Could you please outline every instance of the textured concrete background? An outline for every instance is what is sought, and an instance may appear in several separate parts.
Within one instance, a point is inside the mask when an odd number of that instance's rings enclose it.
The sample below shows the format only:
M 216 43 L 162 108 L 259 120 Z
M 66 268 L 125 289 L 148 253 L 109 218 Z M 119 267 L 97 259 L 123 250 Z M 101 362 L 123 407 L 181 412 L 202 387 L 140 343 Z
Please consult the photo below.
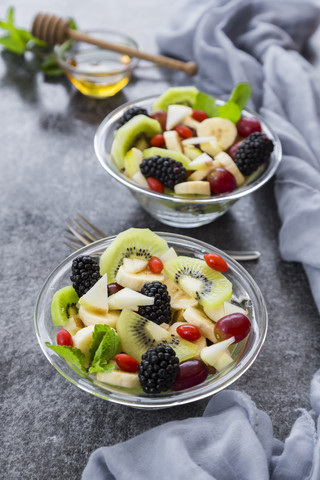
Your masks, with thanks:
M 271 416 L 276 437 L 283 439 L 288 435 L 298 407 L 309 408 L 309 386 L 312 376 L 320 366 L 319 351 L 320 322 L 303 269 L 297 264 L 284 262 L 280 259 L 277 238 L 280 225 L 271 182 L 249 198 L 240 201 L 223 217 L 210 225 L 195 230 L 185 231 L 163 226 L 145 213 L 126 190 L 107 177 L 96 160 L 93 148 L 93 139 L 97 126 L 110 111 L 125 101 L 163 91 L 170 82 L 171 74 L 153 67 L 137 69 L 135 78 L 122 93 L 109 100 L 98 101 L 86 98 L 74 90 L 65 79 L 48 79 L 36 71 L 32 58 L 20 58 L 4 51 L 0 56 L 0 154 L 1 250 L 0 291 L 2 348 L 1 353 L 1 477 L 7 480 L 26 479 L 79 479 L 90 453 L 96 448 L 125 440 L 152 427 L 171 420 L 201 415 L 208 400 L 160 411 L 146 412 L 112 404 L 81 391 L 62 377 L 45 359 L 36 340 L 33 324 L 33 312 L 37 294 L 50 271 L 71 252 L 63 243 L 64 222 L 76 212 L 80 212 L 111 235 L 131 226 L 184 233 L 209 242 L 223 249 L 261 249 L 261 260 L 245 265 L 262 289 L 268 307 L 270 324 L 266 342 L 256 362 L 232 387 L 250 394 L 257 405 Z M 86 2 L 56 0 L 54 5 L 48 0 L 15 1 L 18 24 L 25 27 L 29 26 L 34 15 L 40 11 L 75 17 L 82 30 L 92 27 L 110 27 L 130 34 L 150 51 L 156 51 L 154 33 L 162 28 L 170 17 L 170 0 L 159 2 L 116 0 L 93 0 Z M 0 7 L 0 18 L 3 18 L 10 1 L 2 0 Z

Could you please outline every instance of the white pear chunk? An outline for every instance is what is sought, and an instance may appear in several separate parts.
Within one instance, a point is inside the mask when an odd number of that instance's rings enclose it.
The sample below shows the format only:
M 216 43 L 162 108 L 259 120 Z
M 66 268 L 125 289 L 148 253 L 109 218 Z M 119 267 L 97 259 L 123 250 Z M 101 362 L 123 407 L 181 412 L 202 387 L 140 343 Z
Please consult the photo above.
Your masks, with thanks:
M 73 344 L 75 348 L 79 348 L 84 354 L 86 357 L 88 361 L 89 359 L 89 350 L 91 346 L 92 340 L 92 336 L 94 329 L 94 325 L 90 325 L 81 329 L 72 337 L 73 341 Z
M 239 186 L 245 181 L 244 177 L 240 171 L 230 155 L 225 152 L 219 152 L 215 157 L 215 164 L 219 163 L 219 167 L 220 166 L 226 169 L 232 173 L 235 178 L 238 187 Z
M 202 336 L 207 338 L 214 343 L 218 343 L 214 333 L 214 323 L 199 309 L 191 306 L 186 309 L 183 313 L 183 317 L 187 322 L 196 326 L 199 330 Z
M 212 136 L 208 137 L 208 136 L 204 137 L 192 137 L 182 140 L 182 144 L 183 146 L 190 145 L 195 145 L 212 141 L 216 141 L 216 137 Z
M 212 310 L 207 309 L 209 308 L 204 307 L 203 309 L 205 313 L 212 321 L 216 322 L 225 315 L 225 311 L 224 304 L 221 305 L 221 306 L 216 309 Z
M 191 173 L 192 174 L 188 176 L 187 180 L 188 182 L 195 181 L 200 181 L 204 180 L 213 169 L 212 167 L 208 167 L 210 168 L 200 169 L 202 170 L 197 170 Z
M 233 360 L 227 348 L 235 341 L 235 336 L 228 339 L 220 342 L 219 342 L 208 347 L 203 348 L 200 354 L 201 358 L 205 363 L 214 367 L 218 370 L 220 370 L 232 362 Z
M 97 372 L 96 377 L 98 381 L 116 386 L 128 388 L 136 388 L 140 386 L 139 378 L 137 373 L 126 372 L 122 370 L 114 368 L 114 370 L 108 373 L 104 372 Z
M 87 326 L 91 325 L 100 324 L 106 324 L 113 328 L 117 327 L 116 326 L 116 322 L 119 316 L 120 316 L 120 312 L 115 311 L 102 314 L 97 313 L 87 309 L 84 306 L 80 305 L 78 313 L 79 318 L 82 320 L 83 324 Z
M 160 256 L 160 260 L 161 260 L 163 264 L 169 261 L 174 260 L 178 256 L 174 248 L 172 247 L 169 248 L 169 249 Z
M 191 116 L 187 115 L 183 120 L 183 123 L 184 125 L 194 129 L 197 130 L 198 127 L 200 122 L 196 120 Z
M 137 171 L 132 177 L 132 180 L 137 184 L 142 187 L 149 189 L 149 186 L 147 181 L 143 174 L 142 175 L 141 171 Z
M 140 165 L 143 159 L 142 151 L 134 147 L 132 149 L 127 152 L 124 158 L 124 164 L 125 172 L 128 177 L 132 178 L 135 173 L 139 171 L 140 171 Z
M 161 283 L 164 279 L 164 274 L 155 274 L 150 271 L 146 270 L 139 273 L 133 274 L 128 272 L 124 269 L 122 265 L 119 269 L 116 276 L 116 282 L 121 286 L 130 288 L 133 290 L 140 291 L 143 286 L 146 282 L 160 281 Z
M 166 130 L 170 130 L 183 121 L 183 119 L 187 116 L 192 114 L 192 110 L 190 107 L 183 105 L 179 104 L 177 105 L 173 104 L 168 106 L 167 115 L 166 126 Z
M 144 295 L 136 291 L 129 288 L 124 288 L 109 297 L 108 301 L 109 309 L 112 310 L 121 310 L 130 306 L 145 306 L 154 304 L 155 298 Z
M 245 310 L 237 305 L 233 304 L 229 302 L 224 302 L 224 316 L 235 313 L 240 313 L 244 315 L 246 315 L 249 313 L 247 312 L 249 311 Z
M 177 132 L 175 130 L 173 131 L 165 131 L 163 134 L 165 142 L 166 147 L 169 151 L 170 150 L 180 153 L 183 153 L 181 142 L 180 138 Z
M 191 160 L 193 160 L 198 157 L 202 153 L 200 149 L 199 149 L 193 145 L 186 145 L 182 144 L 183 152 L 183 154 L 189 158 Z
M 98 312 L 102 313 L 106 313 L 108 310 L 108 287 L 107 274 L 104 274 L 90 289 L 87 293 L 80 297 L 79 304 L 83 306 L 88 309 Z
M 138 273 L 142 271 L 147 268 L 148 264 L 148 260 L 141 259 L 135 258 L 124 258 L 123 261 L 123 265 L 125 270 L 130 273 Z
M 208 142 L 205 142 L 200 144 L 200 148 L 205 152 L 214 157 L 215 156 L 221 152 L 223 151 L 223 146 L 215 139 Z

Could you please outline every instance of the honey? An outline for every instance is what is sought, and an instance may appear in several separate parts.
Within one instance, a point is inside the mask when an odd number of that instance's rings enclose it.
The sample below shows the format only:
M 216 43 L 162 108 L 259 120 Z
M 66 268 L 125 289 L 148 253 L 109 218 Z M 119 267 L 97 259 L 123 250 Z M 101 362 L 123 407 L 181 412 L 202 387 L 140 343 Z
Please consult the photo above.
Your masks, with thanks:
M 103 98 L 113 96 L 128 84 L 131 72 L 129 66 L 131 59 L 128 55 L 110 55 L 110 53 L 100 49 L 91 50 L 77 53 L 68 59 L 68 64 L 72 68 L 68 69 L 64 68 L 65 73 L 69 79 L 80 92 L 87 96 L 95 98 Z

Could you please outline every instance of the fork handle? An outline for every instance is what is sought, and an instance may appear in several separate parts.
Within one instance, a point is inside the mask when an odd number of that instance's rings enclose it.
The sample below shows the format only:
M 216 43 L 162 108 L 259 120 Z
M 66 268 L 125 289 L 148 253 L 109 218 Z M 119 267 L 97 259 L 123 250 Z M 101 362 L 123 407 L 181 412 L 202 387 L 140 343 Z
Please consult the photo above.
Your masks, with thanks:
M 238 261 L 244 261 L 257 260 L 261 255 L 259 251 L 247 251 L 243 252 L 239 251 L 226 251 L 228 250 L 224 251 L 233 258 Z

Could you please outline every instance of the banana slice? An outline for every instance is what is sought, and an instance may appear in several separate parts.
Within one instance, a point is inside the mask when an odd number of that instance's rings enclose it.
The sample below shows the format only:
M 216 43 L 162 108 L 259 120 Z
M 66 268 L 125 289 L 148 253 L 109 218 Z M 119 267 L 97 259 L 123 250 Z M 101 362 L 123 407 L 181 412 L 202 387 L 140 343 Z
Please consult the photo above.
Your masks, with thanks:
M 220 142 L 217 142 L 219 141 L 215 139 L 208 142 L 202 143 L 200 144 L 200 148 L 205 152 L 210 155 L 214 157 L 215 156 L 219 153 L 223 151 L 224 149 Z
M 175 194 L 188 194 L 203 195 L 210 196 L 210 186 L 209 182 L 205 181 L 186 181 L 188 182 L 183 182 L 175 185 L 174 190 Z
M 165 131 L 163 134 L 165 142 L 166 147 L 168 150 L 172 150 L 179 153 L 183 153 L 181 142 L 180 138 L 177 132 L 175 130 L 173 131 Z
M 202 336 L 207 338 L 214 343 L 218 343 L 214 333 L 214 323 L 200 310 L 196 308 L 192 307 L 188 307 L 183 314 L 184 319 L 189 323 L 195 325 L 199 330 Z
M 243 183 L 245 179 L 244 177 L 233 160 L 230 155 L 229 155 L 225 152 L 220 152 L 219 154 L 215 156 L 214 163 L 215 165 L 220 166 L 231 172 L 235 178 L 237 185 L 238 186 L 239 186 Z
M 130 273 L 138 273 L 146 269 L 148 265 L 148 260 L 141 259 L 137 258 L 124 258 L 123 261 L 123 265 L 125 270 Z
M 214 136 L 216 139 L 222 146 L 224 150 L 228 149 L 235 141 L 237 134 L 237 129 L 234 123 L 227 119 L 218 117 L 213 117 L 205 120 L 200 123 L 197 129 L 197 135 L 200 137 L 207 137 Z
M 183 149 L 183 154 L 189 158 L 190 160 L 194 160 L 196 158 L 200 155 L 201 155 L 202 151 L 193 145 L 182 145 Z
M 195 159 L 190 162 L 188 166 L 188 170 L 198 170 L 205 169 L 213 166 L 213 160 L 211 156 L 206 153 L 203 153 L 200 155 Z
M 91 311 L 80 305 L 78 313 L 79 318 L 81 319 L 84 325 L 88 326 L 98 324 L 106 324 L 113 328 L 117 327 L 116 326 L 116 322 L 121 313 L 117 312 L 109 312 L 106 314 L 100 314 Z
M 114 370 L 108 373 L 102 372 L 98 372 L 96 376 L 97 380 L 106 383 L 117 386 L 128 388 L 134 388 L 139 387 L 140 384 L 138 374 L 136 373 L 125 372 L 125 371 L 115 368 Z
M 167 278 L 164 282 L 166 284 L 170 298 L 170 305 L 172 309 L 177 310 L 184 309 L 190 306 L 194 306 L 198 304 L 197 299 L 193 298 L 188 295 L 171 279 Z
M 146 270 L 142 272 L 135 274 L 126 272 L 122 265 L 119 269 L 116 276 L 116 282 L 121 286 L 130 288 L 133 290 L 140 291 L 144 284 L 147 282 L 159 281 L 162 282 L 165 277 L 161 274 L 155 274 L 150 271 Z
M 200 181 L 205 179 L 208 175 L 214 168 L 213 165 L 211 167 L 193 172 L 192 174 L 188 176 L 187 181 Z
M 183 124 L 187 126 L 196 130 L 200 123 L 191 116 L 187 115 L 183 120 Z
M 85 327 L 78 331 L 73 337 L 73 344 L 75 348 L 79 348 L 84 354 L 86 357 L 88 361 L 89 359 L 89 351 L 92 341 L 92 336 L 94 329 L 94 325 L 90 325 L 90 326 Z

